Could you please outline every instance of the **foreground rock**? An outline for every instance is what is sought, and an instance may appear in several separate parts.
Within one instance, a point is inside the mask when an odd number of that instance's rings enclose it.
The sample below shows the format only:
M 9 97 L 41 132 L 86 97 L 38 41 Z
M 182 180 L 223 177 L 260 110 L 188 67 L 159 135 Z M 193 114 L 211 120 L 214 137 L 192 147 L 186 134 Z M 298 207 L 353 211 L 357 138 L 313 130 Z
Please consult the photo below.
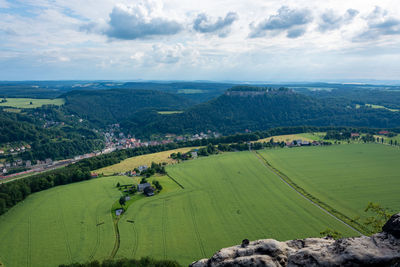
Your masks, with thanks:
M 311 238 L 281 242 L 271 239 L 267 239 L 250 242 L 244 239 L 242 245 L 222 249 L 215 254 L 209 259 L 203 259 L 191 264 L 192 267 L 219 266 L 328 266 L 396 266 L 400 267 L 400 213 L 393 216 L 385 225 L 382 232 L 369 237 L 364 236 L 351 238 L 345 238 L 338 240 L 334 240 L 330 238 Z

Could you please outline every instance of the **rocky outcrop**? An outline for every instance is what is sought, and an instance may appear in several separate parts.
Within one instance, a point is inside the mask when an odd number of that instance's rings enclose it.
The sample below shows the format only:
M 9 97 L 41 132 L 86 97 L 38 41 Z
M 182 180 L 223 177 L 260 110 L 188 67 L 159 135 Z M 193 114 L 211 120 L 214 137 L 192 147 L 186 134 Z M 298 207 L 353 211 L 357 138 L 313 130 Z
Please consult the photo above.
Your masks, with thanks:
M 299 266 L 395 266 L 400 267 L 400 214 L 393 215 L 383 228 L 383 232 L 368 237 L 366 236 L 347 238 L 336 240 L 329 238 L 311 238 L 281 242 L 271 239 L 267 239 L 250 242 L 247 239 L 243 240 L 242 245 L 222 249 L 215 254 L 209 259 L 203 259 L 191 264 L 192 267 L 221 266 Z

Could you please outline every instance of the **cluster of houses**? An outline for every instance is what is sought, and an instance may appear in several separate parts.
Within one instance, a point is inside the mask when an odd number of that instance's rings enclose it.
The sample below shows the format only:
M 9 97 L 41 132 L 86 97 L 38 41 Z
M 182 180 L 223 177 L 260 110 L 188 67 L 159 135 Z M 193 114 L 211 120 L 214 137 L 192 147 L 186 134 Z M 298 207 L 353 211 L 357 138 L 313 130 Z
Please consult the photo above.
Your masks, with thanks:
M 0 149 L 0 155 L 5 155 L 10 154 L 15 155 L 19 153 L 21 153 L 31 149 L 31 147 L 28 143 L 27 145 L 23 145 L 14 147 L 11 147 L 7 149 Z

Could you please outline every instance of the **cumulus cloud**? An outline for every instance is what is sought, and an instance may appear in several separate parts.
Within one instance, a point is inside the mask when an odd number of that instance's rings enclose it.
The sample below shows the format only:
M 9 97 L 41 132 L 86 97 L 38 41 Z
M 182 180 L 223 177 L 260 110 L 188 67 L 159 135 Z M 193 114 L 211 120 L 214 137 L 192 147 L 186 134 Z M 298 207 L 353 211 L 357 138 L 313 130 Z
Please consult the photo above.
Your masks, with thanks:
M 292 38 L 296 38 L 302 36 L 306 31 L 305 26 L 312 21 L 311 12 L 307 9 L 291 9 L 286 6 L 282 6 L 275 15 L 272 15 L 263 21 L 262 21 L 257 24 L 254 23 L 250 24 L 251 31 L 249 35 L 250 38 L 262 37 L 270 33 L 275 33 L 287 32 L 287 37 Z
M 229 12 L 225 17 L 226 18 L 219 17 L 215 19 L 210 18 L 204 13 L 199 14 L 193 23 L 193 29 L 198 32 L 203 33 L 213 33 L 218 34 L 219 37 L 225 37 L 229 34 L 230 30 L 230 26 L 239 18 L 237 13 L 233 12 Z
M 319 21 L 318 29 L 320 32 L 324 32 L 338 29 L 347 24 L 351 23 L 355 17 L 359 14 L 359 11 L 358 11 L 354 9 L 348 9 L 345 14 L 341 16 L 337 14 L 332 10 L 329 10 L 322 14 L 320 18 L 320 23 Z
M 394 35 L 400 35 L 400 19 L 390 16 L 387 10 L 383 10 L 383 9 L 379 7 L 375 7 L 375 8 L 366 18 L 368 27 L 360 34 L 353 40 L 358 41 L 365 41 L 377 39 L 381 36 Z
M 160 16 L 159 8 L 158 8 L 149 1 L 140 2 L 134 6 L 116 6 L 109 15 L 110 19 L 108 23 L 107 29 L 103 30 L 105 35 L 111 38 L 129 40 L 140 39 L 158 35 L 174 35 L 182 30 L 182 26 L 177 22 Z

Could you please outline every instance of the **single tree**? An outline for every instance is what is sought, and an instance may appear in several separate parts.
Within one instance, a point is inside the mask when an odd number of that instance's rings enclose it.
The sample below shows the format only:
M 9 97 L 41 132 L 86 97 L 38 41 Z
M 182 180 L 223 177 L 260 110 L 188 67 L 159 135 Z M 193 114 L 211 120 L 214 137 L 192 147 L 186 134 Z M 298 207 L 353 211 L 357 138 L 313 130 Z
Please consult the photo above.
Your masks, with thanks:
M 124 206 L 126 202 L 125 196 L 121 196 L 119 200 L 119 204 L 122 206 Z

